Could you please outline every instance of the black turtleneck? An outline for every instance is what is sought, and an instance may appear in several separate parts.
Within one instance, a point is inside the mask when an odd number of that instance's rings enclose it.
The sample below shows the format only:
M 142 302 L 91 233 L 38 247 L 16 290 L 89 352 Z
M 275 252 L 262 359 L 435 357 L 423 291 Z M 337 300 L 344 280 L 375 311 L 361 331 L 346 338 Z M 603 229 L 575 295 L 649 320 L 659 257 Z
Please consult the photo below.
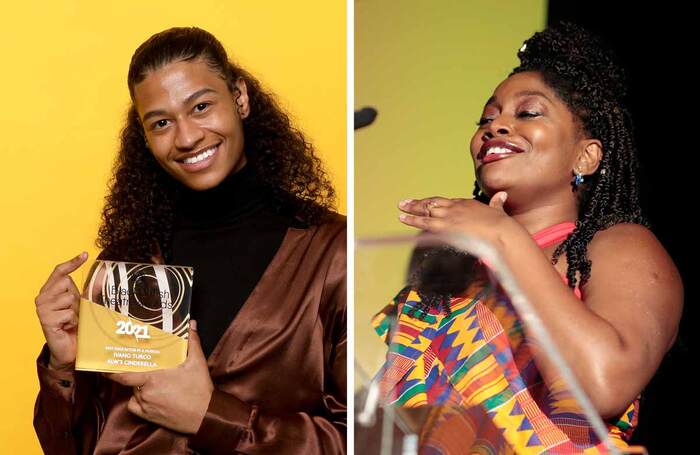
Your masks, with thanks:
M 228 176 L 216 187 L 203 191 L 195 191 L 185 187 L 177 198 L 172 247 L 172 264 L 192 266 L 194 270 L 194 280 L 191 313 L 191 318 L 196 319 L 204 353 L 208 358 L 221 337 L 251 293 L 280 246 L 288 228 L 292 223 L 292 218 L 276 211 L 271 197 L 256 180 L 251 166 L 246 165 L 239 171 Z

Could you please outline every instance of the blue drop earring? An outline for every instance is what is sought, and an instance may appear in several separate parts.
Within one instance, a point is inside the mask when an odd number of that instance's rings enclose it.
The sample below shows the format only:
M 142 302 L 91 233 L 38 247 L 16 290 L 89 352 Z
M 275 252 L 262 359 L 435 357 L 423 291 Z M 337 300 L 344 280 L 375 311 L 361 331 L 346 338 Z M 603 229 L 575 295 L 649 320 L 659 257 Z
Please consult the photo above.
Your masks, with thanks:
M 573 190 L 571 191 L 576 191 L 578 187 L 582 182 L 583 184 L 584 179 L 582 175 L 578 169 L 577 170 L 576 175 L 574 181 L 572 182 Z

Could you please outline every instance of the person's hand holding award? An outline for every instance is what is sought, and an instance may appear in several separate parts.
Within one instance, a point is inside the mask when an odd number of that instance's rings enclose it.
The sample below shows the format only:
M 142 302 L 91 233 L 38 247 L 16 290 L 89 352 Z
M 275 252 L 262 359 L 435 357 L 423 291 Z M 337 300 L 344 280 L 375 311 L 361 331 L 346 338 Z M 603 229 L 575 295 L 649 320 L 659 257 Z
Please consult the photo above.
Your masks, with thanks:
M 81 298 L 80 293 L 75 283 L 69 274 L 75 271 L 86 261 L 88 254 L 84 252 L 79 255 L 55 267 L 35 299 L 36 310 L 50 353 L 49 368 L 56 370 L 73 370 L 76 358 L 79 303 Z

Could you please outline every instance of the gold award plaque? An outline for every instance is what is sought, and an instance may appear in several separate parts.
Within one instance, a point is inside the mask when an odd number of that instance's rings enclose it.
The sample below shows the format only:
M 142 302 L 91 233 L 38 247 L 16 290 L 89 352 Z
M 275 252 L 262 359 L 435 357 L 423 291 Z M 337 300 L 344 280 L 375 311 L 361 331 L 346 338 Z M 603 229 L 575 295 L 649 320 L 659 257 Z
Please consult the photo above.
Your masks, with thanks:
M 193 267 L 170 265 L 98 260 L 91 267 L 84 285 L 79 314 L 76 369 L 80 370 L 104 372 L 134 372 L 176 367 L 186 359 L 190 305 L 192 293 Z

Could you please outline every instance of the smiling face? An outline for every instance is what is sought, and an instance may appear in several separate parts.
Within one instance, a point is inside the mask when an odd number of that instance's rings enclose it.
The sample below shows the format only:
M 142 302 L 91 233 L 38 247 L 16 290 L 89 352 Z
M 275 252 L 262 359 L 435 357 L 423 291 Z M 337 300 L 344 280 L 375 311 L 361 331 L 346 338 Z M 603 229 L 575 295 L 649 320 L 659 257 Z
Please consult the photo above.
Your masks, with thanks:
M 594 172 L 602 156 L 602 146 L 599 140 L 582 138 L 574 116 L 565 104 L 543 80 L 539 72 L 527 71 L 512 75 L 499 84 L 484 108 L 479 126 L 471 140 L 470 147 L 477 180 L 483 192 L 490 197 L 499 191 L 507 191 L 509 204 L 526 205 L 535 200 L 552 201 L 559 197 L 574 200 L 570 184 L 576 168 L 585 176 Z M 493 139 L 505 141 L 518 147 L 524 152 L 505 156 L 501 159 L 485 162 L 479 155 L 483 145 Z
M 246 164 L 242 120 L 249 113 L 248 96 L 244 81 L 240 78 L 236 83 L 237 93 L 231 93 L 225 81 L 201 60 L 172 62 L 148 74 L 145 79 L 134 87 L 134 102 L 146 136 L 146 140 L 150 150 L 163 169 L 184 185 L 195 190 L 204 190 L 215 187 L 228 175 L 241 169 Z

